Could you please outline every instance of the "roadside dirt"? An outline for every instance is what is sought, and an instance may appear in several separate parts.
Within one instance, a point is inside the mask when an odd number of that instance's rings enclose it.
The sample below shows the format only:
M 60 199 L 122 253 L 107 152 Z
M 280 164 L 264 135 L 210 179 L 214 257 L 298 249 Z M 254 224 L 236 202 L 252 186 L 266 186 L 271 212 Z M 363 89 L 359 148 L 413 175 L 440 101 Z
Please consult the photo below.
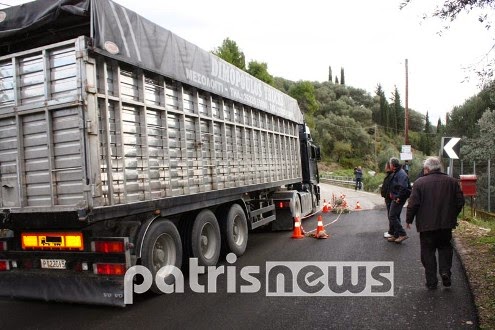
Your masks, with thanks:
M 489 229 L 481 227 L 464 220 L 461 220 L 458 227 L 454 231 L 454 237 L 456 249 L 460 256 L 464 267 L 473 293 L 476 306 L 478 311 L 481 329 L 495 329 L 495 244 L 492 243 L 493 234 Z

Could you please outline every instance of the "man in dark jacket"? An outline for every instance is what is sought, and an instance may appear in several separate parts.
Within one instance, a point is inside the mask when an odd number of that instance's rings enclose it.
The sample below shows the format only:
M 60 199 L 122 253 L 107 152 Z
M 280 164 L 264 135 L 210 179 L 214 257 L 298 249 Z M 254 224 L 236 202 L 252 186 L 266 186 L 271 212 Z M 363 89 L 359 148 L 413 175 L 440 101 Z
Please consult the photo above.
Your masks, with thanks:
M 355 179 L 355 190 L 362 190 L 362 179 L 363 175 L 362 171 L 361 166 L 358 166 L 358 167 L 354 169 Z
M 392 157 L 389 161 L 393 171 L 392 177 L 389 184 L 389 195 L 391 202 L 388 216 L 391 228 L 393 228 L 393 236 L 386 239 L 390 242 L 401 243 L 408 238 L 404 229 L 401 224 L 401 220 L 400 218 L 402 210 L 406 201 L 409 196 L 409 179 L 401 165 L 399 159 Z
M 424 176 L 416 180 L 410 198 L 407 209 L 406 221 L 408 229 L 416 217 L 416 229 L 420 234 L 421 260 L 425 269 L 426 285 L 428 289 L 436 289 L 438 281 L 436 253 L 438 249 L 438 271 L 445 287 L 451 286 L 451 272 L 453 249 L 451 244 L 452 230 L 457 224 L 457 217 L 464 205 L 464 197 L 459 184 L 457 180 L 441 172 L 441 161 L 436 157 L 428 157 L 424 163 Z
M 391 201 L 389 191 L 390 182 L 393 176 L 394 172 L 392 166 L 391 166 L 389 161 L 387 161 L 385 167 L 385 177 L 382 184 L 381 189 L 381 195 L 384 199 L 386 205 L 387 213 L 387 217 L 390 210 Z M 384 238 L 387 239 L 393 236 L 394 232 L 394 230 L 392 224 L 388 220 L 389 226 L 389 227 L 388 231 L 384 232 Z

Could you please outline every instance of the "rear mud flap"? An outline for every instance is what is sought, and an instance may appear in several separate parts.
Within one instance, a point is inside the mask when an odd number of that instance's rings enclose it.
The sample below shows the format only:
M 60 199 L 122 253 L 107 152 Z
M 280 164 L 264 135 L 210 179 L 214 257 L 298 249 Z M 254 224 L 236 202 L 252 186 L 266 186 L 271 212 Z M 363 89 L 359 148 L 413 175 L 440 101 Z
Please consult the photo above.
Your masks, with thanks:
M 70 273 L 63 271 L 58 272 L 56 271 L 45 272 L 41 271 L 24 271 L 13 270 L 0 273 L 0 296 L 6 297 L 17 298 L 37 299 L 47 301 L 67 302 L 104 305 L 125 307 L 124 300 L 124 276 L 109 277 L 101 276 L 85 273 Z
M 277 209 L 276 212 L 276 220 L 271 223 L 271 227 L 272 231 L 286 231 L 293 230 L 294 222 L 294 220 L 292 216 L 292 212 L 288 209 Z

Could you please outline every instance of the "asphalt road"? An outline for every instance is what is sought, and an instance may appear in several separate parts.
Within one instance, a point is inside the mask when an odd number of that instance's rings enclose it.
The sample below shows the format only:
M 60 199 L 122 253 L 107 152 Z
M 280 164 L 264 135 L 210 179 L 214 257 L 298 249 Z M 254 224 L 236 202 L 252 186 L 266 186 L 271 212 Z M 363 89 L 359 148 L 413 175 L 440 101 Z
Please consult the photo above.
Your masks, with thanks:
M 0 299 L 0 329 L 177 329 L 209 328 L 222 329 L 340 328 L 381 329 L 403 328 L 408 329 L 438 329 L 477 328 L 478 323 L 475 309 L 465 275 L 458 258 L 454 257 L 452 288 L 447 289 L 440 286 L 435 292 L 425 289 L 423 269 L 419 259 L 419 236 L 413 229 L 408 232 L 410 238 L 400 245 L 387 242 L 383 237 L 387 222 L 381 198 L 376 195 L 322 184 L 322 197 L 329 200 L 332 194 L 345 194 L 352 209 L 358 200 L 363 209 L 339 216 L 332 213 L 320 213 L 326 230 L 331 236 L 327 239 L 316 239 L 309 237 L 297 240 L 291 238 L 291 232 L 266 232 L 262 231 L 251 233 L 246 254 L 233 263 L 223 262 L 218 268 L 228 266 L 236 279 L 235 284 L 223 274 L 208 282 L 209 275 L 200 275 L 199 284 L 206 290 L 213 290 L 216 283 L 216 293 L 196 293 L 191 289 L 191 285 L 186 279 L 185 292 L 159 296 L 149 294 L 135 295 L 135 304 L 120 308 Z M 340 265 L 351 262 L 357 262 L 361 265 L 393 264 L 393 270 L 381 274 L 389 277 L 394 281 L 381 280 L 383 291 L 389 296 L 332 295 L 282 296 L 267 296 L 267 288 L 275 288 L 276 277 L 267 277 L 266 272 L 272 264 L 299 265 L 316 265 L 325 271 L 327 266 Z M 365 278 L 367 287 L 373 282 L 353 269 L 350 274 L 340 276 L 349 279 L 348 288 Z M 302 221 L 306 231 L 317 228 L 316 215 Z M 251 293 L 241 292 L 241 288 L 256 290 L 255 282 L 259 283 L 259 291 Z M 256 280 L 241 274 L 242 269 L 247 269 Z M 290 292 L 287 282 L 280 290 Z M 308 276 L 307 281 L 314 283 L 315 277 Z

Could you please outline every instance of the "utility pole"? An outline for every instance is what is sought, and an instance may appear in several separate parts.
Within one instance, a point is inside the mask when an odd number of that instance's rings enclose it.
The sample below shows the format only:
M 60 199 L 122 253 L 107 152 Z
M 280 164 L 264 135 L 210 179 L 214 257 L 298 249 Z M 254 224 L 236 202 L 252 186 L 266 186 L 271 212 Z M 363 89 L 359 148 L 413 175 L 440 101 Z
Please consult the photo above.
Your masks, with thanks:
M 405 59 L 405 121 L 404 125 L 405 131 L 405 145 L 409 145 L 408 130 L 408 111 L 409 113 L 408 106 L 408 59 Z

